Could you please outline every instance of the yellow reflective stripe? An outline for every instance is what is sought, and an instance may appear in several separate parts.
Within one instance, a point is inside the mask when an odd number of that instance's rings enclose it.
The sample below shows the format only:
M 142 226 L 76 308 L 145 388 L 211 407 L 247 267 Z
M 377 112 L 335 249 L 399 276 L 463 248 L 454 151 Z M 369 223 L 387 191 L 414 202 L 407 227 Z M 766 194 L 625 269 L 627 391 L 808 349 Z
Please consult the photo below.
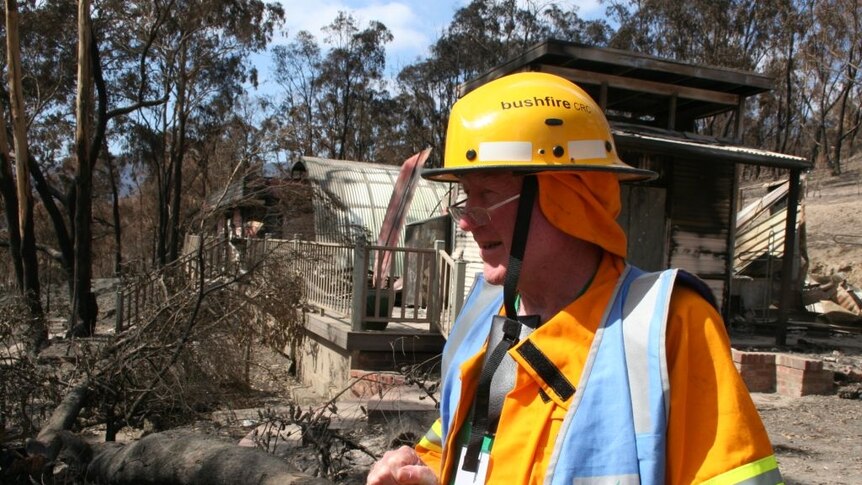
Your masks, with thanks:
M 774 455 L 767 457 L 731 470 L 704 482 L 703 485 L 733 485 L 737 484 L 754 485 L 783 485 L 784 483 L 778 471 L 778 466 Z
M 431 428 L 438 436 L 442 436 L 442 419 L 438 418 L 433 424 Z
M 418 446 L 430 451 L 435 452 L 442 452 L 442 447 L 440 444 L 429 441 L 425 436 L 419 441 Z
M 418 445 L 431 451 L 442 452 L 442 424 L 441 419 L 437 419 L 419 442 Z

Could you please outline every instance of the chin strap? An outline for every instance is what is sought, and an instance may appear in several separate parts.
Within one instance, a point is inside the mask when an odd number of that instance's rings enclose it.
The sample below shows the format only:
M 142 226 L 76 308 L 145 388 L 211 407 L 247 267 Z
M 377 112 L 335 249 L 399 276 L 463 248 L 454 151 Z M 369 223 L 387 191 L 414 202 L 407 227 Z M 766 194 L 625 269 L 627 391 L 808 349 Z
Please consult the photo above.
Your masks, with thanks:
M 504 303 L 506 315 L 509 319 L 517 320 L 517 309 L 515 303 L 517 296 L 517 287 L 529 232 L 533 206 L 538 190 L 536 175 L 529 175 L 524 178 L 523 182 L 514 231 L 511 242 L 511 247 L 504 287 Z

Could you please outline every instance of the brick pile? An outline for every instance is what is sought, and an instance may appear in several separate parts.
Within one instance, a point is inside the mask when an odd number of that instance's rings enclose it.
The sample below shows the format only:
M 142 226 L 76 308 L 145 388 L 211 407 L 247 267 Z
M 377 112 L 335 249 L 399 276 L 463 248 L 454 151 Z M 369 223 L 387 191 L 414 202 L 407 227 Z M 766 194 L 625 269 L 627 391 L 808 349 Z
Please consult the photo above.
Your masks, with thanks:
M 761 392 L 768 393 L 775 392 L 776 388 L 776 356 L 774 353 L 756 352 L 743 352 L 732 348 L 732 356 L 738 370 L 750 392 Z
M 830 394 L 834 392 L 834 373 L 823 368 L 823 363 L 819 360 L 796 355 L 764 352 L 749 352 L 732 349 L 733 360 L 750 392 L 776 392 L 782 395 L 797 397 L 814 394 Z
M 786 354 L 778 354 L 776 358 L 776 387 L 778 392 L 783 395 L 798 397 L 813 394 L 832 394 L 834 385 L 834 376 L 832 371 L 823 369 L 823 361 Z

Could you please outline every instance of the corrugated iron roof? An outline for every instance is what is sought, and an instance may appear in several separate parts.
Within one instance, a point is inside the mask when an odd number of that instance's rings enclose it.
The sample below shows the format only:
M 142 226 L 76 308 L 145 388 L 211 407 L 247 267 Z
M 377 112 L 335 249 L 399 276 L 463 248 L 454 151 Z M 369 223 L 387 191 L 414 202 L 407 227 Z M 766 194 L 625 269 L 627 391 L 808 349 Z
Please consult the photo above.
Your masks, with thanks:
M 777 167 L 791 169 L 795 168 L 804 170 L 811 168 L 811 163 L 804 158 L 765 150 L 723 143 L 715 139 L 704 137 L 685 139 L 672 136 L 643 132 L 643 130 L 624 128 L 614 125 L 612 131 L 616 142 L 620 149 L 666 154 L 672 156 L 697 158 L 707 156 L 706 162 L 718 162 L 737 163 Z
M 379 233 L 400 168 L 396 166 L 365 162 L 335 160 L 313 157 L 302 157 L 302 163 L 306 166 L 308 181 L 320 189 L 326 197 L 319 193 L 315 194 L 315 228 L 318 241 L 335 241 L 355 236 L 356 225 L 362 227 L 370 233 L 372 245 Z M 433 183 L 420 178 L 407 214 L 405 225 L 443 214 L 443 201 L 449 189 L 449 184 Z M 403 245 L 403 227 L 398 242 Z

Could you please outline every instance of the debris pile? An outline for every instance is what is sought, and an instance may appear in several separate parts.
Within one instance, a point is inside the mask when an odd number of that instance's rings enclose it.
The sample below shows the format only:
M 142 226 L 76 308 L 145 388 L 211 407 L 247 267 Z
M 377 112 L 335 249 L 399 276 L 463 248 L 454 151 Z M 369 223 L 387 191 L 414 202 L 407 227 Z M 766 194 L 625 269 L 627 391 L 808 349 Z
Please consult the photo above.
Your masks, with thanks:
M 831 275 L 815 276 L 813 282 L 807 282 L 802 293 L 802 301 L 808 311 L 818 314 L 830 323 L 837 324 L 862 324 L 862 289 L 851 284 L 842 273 L 836 273 Z

